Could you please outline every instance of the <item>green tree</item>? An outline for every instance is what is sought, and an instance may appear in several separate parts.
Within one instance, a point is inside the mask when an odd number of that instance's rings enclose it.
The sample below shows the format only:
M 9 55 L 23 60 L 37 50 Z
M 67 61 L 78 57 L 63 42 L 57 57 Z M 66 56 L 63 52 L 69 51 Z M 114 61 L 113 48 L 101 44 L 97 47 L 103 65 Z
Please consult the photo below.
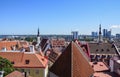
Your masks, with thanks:
M 4 76 L 5 76 L 14 71 L 13 65 L 12 65 L 10 61 L 5 58 L 0 57 L 0 71 L 4 71 Z

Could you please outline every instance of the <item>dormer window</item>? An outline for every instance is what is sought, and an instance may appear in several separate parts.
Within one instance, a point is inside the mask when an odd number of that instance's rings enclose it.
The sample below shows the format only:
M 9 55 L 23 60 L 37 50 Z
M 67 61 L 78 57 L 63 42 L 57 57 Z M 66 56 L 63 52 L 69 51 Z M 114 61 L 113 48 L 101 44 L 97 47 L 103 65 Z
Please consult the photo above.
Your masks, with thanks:
M 101 49 L 101 51 L 104 51 L 104 49 Z
M 25 60 L 25 64 L 29 64 L 30 61 L 29 60 Z
M 95 50 L 98 52 L 98 49 Z

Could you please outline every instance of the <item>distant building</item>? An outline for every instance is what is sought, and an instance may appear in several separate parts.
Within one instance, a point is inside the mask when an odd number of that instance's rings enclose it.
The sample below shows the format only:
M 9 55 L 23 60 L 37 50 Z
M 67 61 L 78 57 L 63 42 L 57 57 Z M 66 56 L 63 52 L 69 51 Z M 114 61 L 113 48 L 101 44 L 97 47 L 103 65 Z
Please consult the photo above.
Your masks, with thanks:
M 65 47 L 65 39 L 63 38 L 60 38 L 56 39 L 51 39 L 50 41 L 52 48 L 57 47 Z
M 120 59 L 118 57 L 114 57 L 110 59 L 110 70 L 111 72 L 115 72 L 116 73 L 120 76 Z
M 103 29 L 103 37 L 106 38 L 107 38 L 107 31 L 108 33 L 107 29 Z
M 95 38 L 98 37 L 98 33 L 96 32 L 91 32 L 91 36 Z
M 116 38 L 119 39 L 120 39 L 120 34 L 116 34 Z
M 78 31 L 72 31 L 72 35 L 73 39 L 74 40 L 78 39 Z
M 91 56 L 91 61 L 105 61 L 108 65 L 109 63 L 110 58 L 111 58 L 118 55 L 117 50 L 114 44 L 108 43 L 89 43 L 90 52 Z
M 111 29 L 109 32 L 107 29 L 103 29 L 103 37 L 105 38 L 109 38 L 107 39 L 111 40 Z

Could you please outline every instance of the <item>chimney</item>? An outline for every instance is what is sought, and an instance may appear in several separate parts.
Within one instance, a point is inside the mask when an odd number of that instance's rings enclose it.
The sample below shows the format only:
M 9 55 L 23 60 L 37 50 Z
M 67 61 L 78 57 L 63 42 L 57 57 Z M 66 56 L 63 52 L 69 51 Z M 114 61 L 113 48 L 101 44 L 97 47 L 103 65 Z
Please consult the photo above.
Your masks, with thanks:
M 36 52 L 34 50 L 34 46 L 32 45 L 30 45 L 29 48 L 30 48 L 30 52 Z
M 16 49 L 15 45 L 14 47 L 13 45 L 13 51 L 17 50 Z
M 6 47 L 4 47 L 3 46 L 2 51 L 7 51 Z

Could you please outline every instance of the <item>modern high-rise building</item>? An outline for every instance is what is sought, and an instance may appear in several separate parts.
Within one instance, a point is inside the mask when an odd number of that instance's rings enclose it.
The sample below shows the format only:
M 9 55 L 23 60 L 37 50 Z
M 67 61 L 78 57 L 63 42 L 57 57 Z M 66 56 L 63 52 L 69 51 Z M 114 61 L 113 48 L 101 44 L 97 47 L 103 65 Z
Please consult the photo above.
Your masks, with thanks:
M 107 31 L 108 33 L 107 29 L 103 29 L 103 37 L 106 38 L 107 38 Z
M 98 37 L 98 32 L 91 32 L 92 37 Z
M 72 31 L 73 39 L 74 40 L 78 39 L 78 31 Z
M 116 38 L 119 39 L 120 39 L 120 34 L 116 34 Z
M 108 37 L 110 41 L 111 39 L 111 30 L 107 32 L 107 39 Z
M 111 38 L 111 30 L 108 31 L 107 29 L 103 29 L 103 37 L 106 38 L 112 39 Z

